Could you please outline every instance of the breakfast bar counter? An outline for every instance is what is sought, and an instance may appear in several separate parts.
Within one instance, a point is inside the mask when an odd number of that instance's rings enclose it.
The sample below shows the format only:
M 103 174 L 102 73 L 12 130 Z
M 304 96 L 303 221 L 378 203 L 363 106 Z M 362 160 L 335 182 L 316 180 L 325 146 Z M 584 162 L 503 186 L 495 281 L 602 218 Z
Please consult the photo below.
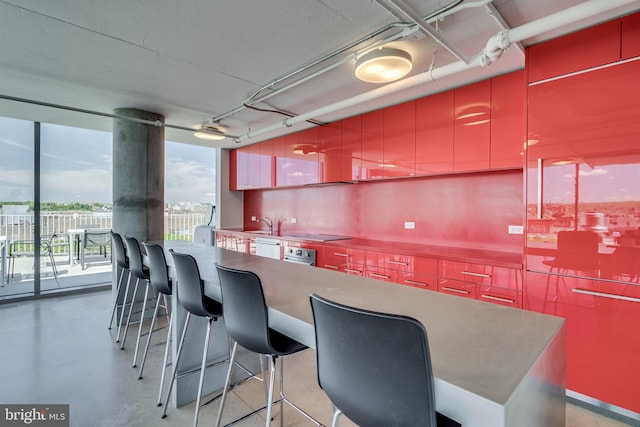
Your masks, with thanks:
M 253 271 L 261 278 L 268 307 L 270 326 L 310 347 L 315 347 L 313 319 L 308 295 L 315 293 L 341 303 L 371 310 L 406 315 L 417 319 L 426 326 L 433 367 L 437 410 L 465 426 L 563 426 L 565 418 L 565 351 L 566 343 L 565 320 L 560 318 L 385 282 L 297 264 L 182 241 L 164 241 L 164 249 L 190 254 L 196 258 L 208 295 L 219 298 L 220 292 L 215 264 Z M 203 342 L 200 333 L 190 336 L 194 344 Z M 174 276 L 172 257 L 167 252 L 167 261 Z

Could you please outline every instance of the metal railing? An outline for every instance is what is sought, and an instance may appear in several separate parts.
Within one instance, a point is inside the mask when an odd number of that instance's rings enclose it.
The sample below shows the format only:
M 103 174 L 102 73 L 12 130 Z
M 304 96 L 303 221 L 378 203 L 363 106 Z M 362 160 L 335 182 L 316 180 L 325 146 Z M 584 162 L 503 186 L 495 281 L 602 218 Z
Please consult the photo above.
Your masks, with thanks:
M 70 229 L 95 228 L 112 228 L 112 217 L 111 212 L 71 213 L 41 213 L 40 220 L 41 236 L 49 236 L 54 234 L 64 234 Z M 200 213 L 170 214 L 164 215 L 164 240 L 192 240 L 194 227 L 205 223 L 205 212 Z M 0 235 L 6 236 L 9 242 L 20 240 L 34 240 L 34 214 L 9 214 L 0 216 Z

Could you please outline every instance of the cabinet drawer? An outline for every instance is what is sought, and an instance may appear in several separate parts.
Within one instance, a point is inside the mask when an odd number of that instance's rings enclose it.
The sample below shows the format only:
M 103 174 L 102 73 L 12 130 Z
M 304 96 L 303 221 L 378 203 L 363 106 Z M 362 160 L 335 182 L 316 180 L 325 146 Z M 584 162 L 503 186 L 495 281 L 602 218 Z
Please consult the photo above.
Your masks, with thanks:
M 486 286 L 482 285 L 478 287 L 478 292 L 477 299 L 483 301 L 499 304 L 512 307 L 522 308 L 522 293 L 516 290 L 503 288 L 495 286 Z
M 473 283 L 449 279 L 440 279 L 438 285 L 438 291 L 449 294 L 473 299 L 476 299 L 477 293 L 477 285 Z
M 380 280 L 392 282 L 397 282 L 398 272 L 395 270 L 386 268 L 378 267 L 366 266 L 366 277 L 375 279 Z
M 397 278 L 397 283 L 398 283 L 415 287 L 433 290 L 437 290 L 438 284 L 437 276 L 433 275 L 427 275 L 417 274 L 409 272 L 399 272 Z
M 344 248 L 325 246 L 323 249 L 323 255 L 325 263 L 336 264 L 352 265 L 359 264 L 364 264 L 365 258 L 365 251 L 356 249 Z
M 414 260 L 413 256 L 368 251 L 366 254 L 366 262 L 367 266 L 385 269 L 390 269 L 400 271 L 407 271 L 411 270 Z
M 440 261 L 439 277 L 464 281 L 480 284 L 491 285 L 492 283 L 492 267 L 487 265 L 449 261 Z

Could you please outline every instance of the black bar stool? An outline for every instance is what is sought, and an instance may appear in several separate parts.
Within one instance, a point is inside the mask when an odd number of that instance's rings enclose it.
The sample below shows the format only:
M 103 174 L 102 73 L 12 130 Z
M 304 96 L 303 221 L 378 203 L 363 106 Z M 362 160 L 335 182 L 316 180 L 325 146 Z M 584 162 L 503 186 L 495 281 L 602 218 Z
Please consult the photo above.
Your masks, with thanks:
M 126 254 L 124 243 L 120 234 L 111 232 L 113 250 L 115 255 L 116 265 L 121 268 L 121 271 L 116 291 L 116 297 L 114 301 L 111 317 L 108 329 L 112 329 L 113 322 L 116 314 L 117 308 L 121 308 L 121 313 L 120 318 L 117 323 L 118 327 L 118 330 L 116 338 L 116 342 L 119 342 L 120 326 L 124 317 L 125 306 L 131 277 L 131 272 L 129 266 L 129 260 Z M 122 304 L 118 304 L 118 300 L 122 289 L 122 281 L 126 270 L 128 275 L 124 294 Z
M 172 281 L 169 275 L 163 248 L 160 245 L 143 242 L 142 244 L 145 249 L 147 256 L 149 268 L 150 284 L 158 295 L 154 309 L 154 311 L 140 367 L 138 379 L 142 379 L 145 363 L 158 315 L 161 306 L 160 299 L 162 297 L 164 304 L 165 313 L 169 318 L 168 330 L 165 345 L 165 349 L 158 398 L 158 406 L 162 405 L 161 400 L 171 340 L 171 330 L 173 323 L 173 314 L 169 311 L 167 297 L 172 295 Z
M 458 423 L 436 412 L 432 368 L 426 330 L 421 323 L 411 317 L 369 311 L 340 304 L 312 294 L 310 298 L 314 319 L 318 382 L 335 407 L 332 427 L 337 427 L 339 418 L 342 413 L 359 426 L 376 427 L 415 427 L 460 426 Z
M 176 271 L 176 290 L 179 303 L 186 309 L 187 315 L 174 363 L 172 376 L 165 403 L 162 418 L 165 418 L 170 395 L 176 378 L 177 370 L 191 316 L 193 315 L 207 318 L 208 320 L 197 396 L 193 426 L 197 427 L 203 384 L 204 382 L 212 323 L 222 316 L 222 304 L 206 296 L 204 292 L 204 284 L 201 278 L 196 261 L 191 255 L 177 253 L 170 249 Z
M 299 342 L 268 327 L 268 315 L 261 282 L 259 278 L 255 273 L 216 265 L 221 288 L 222 302 L 226 328 L 234 343 L 229 367 L 216 424 L 219 427 L 234 367 L 234 363 L 238 344 L 251 351 L 269 357 L 270 365 L 270 379 L 267 405 L 236 420 L 232 424 L 242 420 L 266 408 L 266 426 L 270 426 L 273 403 L 280 403 L 281 426 L 283 422 L 282 403 L 287 403 L 316 425 L 321 425 L 304 411 L 285 398 L 283 391 L 283 356 L 289 355 L 308 348 Z M 280 398 L 275 402 L 273 401 L 274 387 L 276 371 L 276 360 L 280 356 Z

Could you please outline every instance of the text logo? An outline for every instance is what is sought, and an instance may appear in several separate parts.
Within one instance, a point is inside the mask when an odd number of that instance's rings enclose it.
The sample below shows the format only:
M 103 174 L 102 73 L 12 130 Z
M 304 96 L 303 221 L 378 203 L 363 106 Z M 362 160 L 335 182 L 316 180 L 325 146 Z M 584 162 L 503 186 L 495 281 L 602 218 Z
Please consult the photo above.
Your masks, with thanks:
M 35 427 L 69 427 L 69 404 L 50 404 L 46 405 L 40 404 L 13 404 L 11 405 L 0 405 L 0 427 L 32 426 Z

